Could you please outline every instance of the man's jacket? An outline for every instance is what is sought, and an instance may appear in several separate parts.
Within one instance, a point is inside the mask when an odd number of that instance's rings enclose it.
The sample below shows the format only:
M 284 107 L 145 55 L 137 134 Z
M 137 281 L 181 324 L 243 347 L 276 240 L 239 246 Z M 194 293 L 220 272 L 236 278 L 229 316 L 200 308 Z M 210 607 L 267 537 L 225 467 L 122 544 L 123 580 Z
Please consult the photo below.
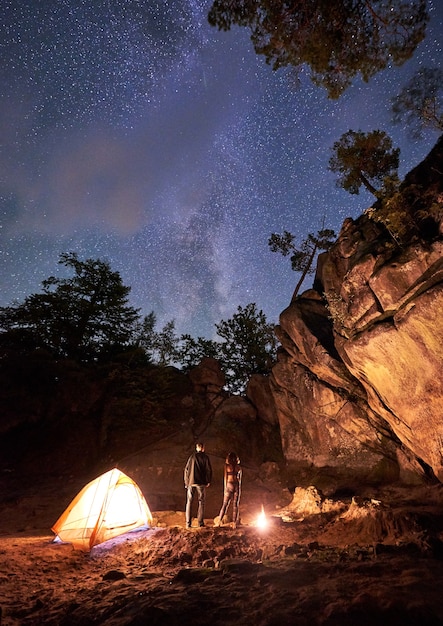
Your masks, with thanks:
M 205 452 L 195 452 L 188 459 L 184 472 L 184 481 L 185 487 L 196 485 L 208 485 L 212 480 L 212 469 L 209 457 Z

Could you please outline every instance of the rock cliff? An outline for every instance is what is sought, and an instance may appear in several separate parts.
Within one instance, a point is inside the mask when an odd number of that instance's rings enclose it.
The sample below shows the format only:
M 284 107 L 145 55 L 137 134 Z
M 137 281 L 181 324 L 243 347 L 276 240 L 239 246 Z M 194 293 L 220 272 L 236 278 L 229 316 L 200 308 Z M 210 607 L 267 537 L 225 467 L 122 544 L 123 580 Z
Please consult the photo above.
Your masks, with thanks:
M 443 480 L 443 141 L 442 137 L 426 159 L 406 176 L 399 190 L 387 200 L 379 201 L 356 220 L 347 219 L 333 248 L 319 258 L 313 288 L 300 295 L 281 315 L 277 331 L 281 346 L 277 363 L 273 369 L 270 384 L 280 425 L 284 455 L 289 465 L 334 468 L 337 473 L 351 471 L 367 480 L 384 481 L 399 477 L 404 480 Z

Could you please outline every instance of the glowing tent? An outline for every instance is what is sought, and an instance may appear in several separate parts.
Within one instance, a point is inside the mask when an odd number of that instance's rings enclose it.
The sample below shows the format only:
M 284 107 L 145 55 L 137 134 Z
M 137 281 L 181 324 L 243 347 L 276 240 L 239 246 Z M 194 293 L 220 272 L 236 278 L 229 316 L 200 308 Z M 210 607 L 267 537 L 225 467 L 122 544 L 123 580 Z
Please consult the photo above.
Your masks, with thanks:
M 76 548 L 87 551 L 94 546 L 131 530 L 151 525 L 152 521 L 152 516 L 147 503 L 140 489 L 134 481 L 118 469 L 114 468 L 98 477 L 89 483 L 80 491 L 54 525 L 51 530 L 57 535 L 56 539 L 72 544 Z

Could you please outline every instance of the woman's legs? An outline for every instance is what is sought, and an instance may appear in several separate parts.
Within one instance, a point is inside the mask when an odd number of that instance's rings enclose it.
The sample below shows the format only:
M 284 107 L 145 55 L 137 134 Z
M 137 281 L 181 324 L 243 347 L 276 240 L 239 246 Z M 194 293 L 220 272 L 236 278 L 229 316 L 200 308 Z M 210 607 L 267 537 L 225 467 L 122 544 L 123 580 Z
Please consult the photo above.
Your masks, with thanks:
M 233 509 L 233 520 L 231 521 L 237 525 L 239 521 L 239 505 L 240 491 L 238 485 L 234 490 L 233 495 L 232 493 Z
M 222 523 L 224 515 L 225 515 L 228 509 L 231 500 L 233 495 L 233 486 L 232 488 L 229 484 L 225 489 L 223 502 L 219 515 L 220 523 Z

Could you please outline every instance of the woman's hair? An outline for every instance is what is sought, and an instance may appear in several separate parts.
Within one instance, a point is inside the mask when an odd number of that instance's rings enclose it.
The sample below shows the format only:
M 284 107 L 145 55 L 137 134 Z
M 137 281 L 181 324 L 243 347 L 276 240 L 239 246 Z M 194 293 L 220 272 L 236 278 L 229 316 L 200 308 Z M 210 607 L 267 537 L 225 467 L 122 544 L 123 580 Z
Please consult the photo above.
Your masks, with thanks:
M 240 460 L 235 452 L 231 452 L 227 455 L 226 462 L 226 463 L 230 464 L 234 466 L 238 464 L 240 464 Z

